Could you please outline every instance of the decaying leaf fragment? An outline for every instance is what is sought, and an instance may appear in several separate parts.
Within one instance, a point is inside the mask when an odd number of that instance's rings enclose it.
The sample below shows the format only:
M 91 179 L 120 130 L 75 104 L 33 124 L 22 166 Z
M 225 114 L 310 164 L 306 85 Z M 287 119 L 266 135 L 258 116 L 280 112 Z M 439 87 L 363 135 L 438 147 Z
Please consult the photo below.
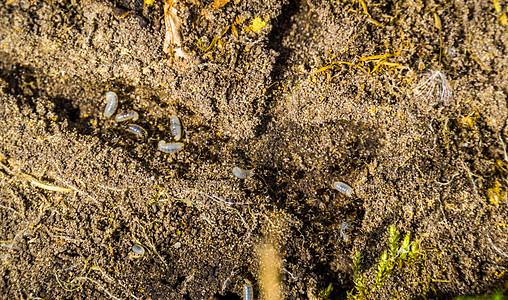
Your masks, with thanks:
M 165 35 L 165 39 L 163 47 L 163 51 L 168 54 L 174 53 L 175 57 L 189 58 L 189 54 L 186 53 L 181 47 L 182 41 L 182 37 L 180 32 L 181 22 L 178 16 L 178 12 L 175 7 L 177 0 L 165 0 L 164 9 L 164 17 L 166 30 Z
M 256 17 L 256 18 L 252 20 L 252 25 L 247 28 L 252 31 L 257 33 L 260 30 L 266 27 L 267 25 L 267 24 L 264 20 L 259 17 Z
M 213 4 L 212 5 L 213 8 L 216 9 L 222 8 L 224 6 L 230 1 L 228 0 L 214 0 Z

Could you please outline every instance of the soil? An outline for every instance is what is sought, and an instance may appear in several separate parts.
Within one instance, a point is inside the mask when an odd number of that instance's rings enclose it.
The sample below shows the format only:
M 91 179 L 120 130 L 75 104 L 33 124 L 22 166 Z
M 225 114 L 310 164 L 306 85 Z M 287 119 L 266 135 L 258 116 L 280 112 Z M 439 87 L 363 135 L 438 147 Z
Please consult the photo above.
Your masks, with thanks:
M 240 299 L 245 281 L 252 283 L 255 299 L 260 298 L 259 245 L 268 240 L 278 249 L 281 299 L 318 299 L 330 283 L 333 289 L 329 299 L 344 299 L 354 287 L 353 252 L 361 252 L 366 285 L 373 287 L 378 260 L 387 247 L 389 224 L 420 243 L 417 259 L 398 264 L 381 286 L 369 289 L 368 299 L 451 298 L 462 295 L 478 295 L 508 290 L 508 159 L 507 155 L 508 79 L 508 27 L 502 16 L 508 9 L 508 1 L 353 1 L 174 0 L 181 23 L 182 48 L 189 57 L 179 58 L 163 52 L 165 32 L 163 2 L 134 0 L 102 1 L 74 0 L 9 0 L 0 5 L 0 293 L 4 299 Z M 104 117 L 105 92 L 116 91 L 120 100 L 118 111 L 136 110 L 141 117 L 135 123 L 147 130 L 147 136 L 138 139 L 126 130 L 128 125 Z M 184 127 L 184 150 L 168 155 L 157 150 L 158 140 L 171 141 L 170 116 L 178 115 Z M 347 182 L 354 190 L 351 198 L 332 188 L 333 181 Z M 231 171 L 235 166 L 255 171 L 248 179 L 237 179 Z M 145 254 L 135 254 L 133 245 L 144 247 Z

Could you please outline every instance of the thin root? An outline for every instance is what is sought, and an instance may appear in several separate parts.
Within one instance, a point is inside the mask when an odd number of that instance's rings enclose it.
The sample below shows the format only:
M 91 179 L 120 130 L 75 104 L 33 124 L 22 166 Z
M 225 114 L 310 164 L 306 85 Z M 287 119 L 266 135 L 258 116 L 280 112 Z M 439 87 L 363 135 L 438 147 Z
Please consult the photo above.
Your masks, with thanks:
M 497 247 L 496 247 L 488 234 L 488 232 L 486 235 L 490 243 L 496 252 L 497 252 L 503 256 L 508 258 L 508 254 L 505 253 Z
M 241 205 L 245 205 L 248 203 L 240 202 L 230 202 L 222 199 L 217 196 L 206 194 L 204 195 L 211 199 L 215 201 L 216 202 L 225 204 L 230 205 L 234 205 L 236 204 Z
M 467 173 L 469 178 L 470 178 L 471 182 L 472 182 L 473 190 L 476 196 L 478 197 L 478 193 L 475 181 L 474 181 L 473 177 L 474 173 L 473 175 L 470 170 L 462 160 L 462 165 L 464 169 Z
M 501 136 L 502 135 L 499 135 L 499 139 L 501 143 L 503 150 L 504 156 L 504 160 L 508 162 L 508 157 L 507 153 L 506 146 Z

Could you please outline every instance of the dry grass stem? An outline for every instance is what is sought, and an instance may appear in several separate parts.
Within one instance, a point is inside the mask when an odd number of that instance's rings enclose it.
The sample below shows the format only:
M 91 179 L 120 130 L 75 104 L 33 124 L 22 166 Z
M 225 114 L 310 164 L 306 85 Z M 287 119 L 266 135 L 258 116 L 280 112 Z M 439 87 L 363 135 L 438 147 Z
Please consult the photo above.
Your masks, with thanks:
M 25 180 L 29 182 L 33 185 L 42 189 L 53 191 L 62 192 L 71 192 L 72 190 L 73 189 L 66 188 L 44 183 L 41 181 L 28 174 L 24 173 L 20 171 L 16 172 L 12 170 L 6 165 L 0 162 L 0 166 L 10 175 L 15 176 L 19 178 L 23 178 Z
M 48 184 L 46 184 L 42 182 L 27 174 L 23 174 L 22 172 L 22 176 L 33 185 L 40 188 L 47 190 L 61 192 L 69 192 L 73 191 L 73 189 L 60 187 Z
M 262 296 L 263 294 L 263 299 L 270 300 L 277 300 L 281 299 L 281 292 L 280 271 L 282 268 L 282 262 L 279 253 L 275 248 L 272 242 L 265 242 L 260 246 L 259 251 L 259 260 L 260 267 L 259 274 Z

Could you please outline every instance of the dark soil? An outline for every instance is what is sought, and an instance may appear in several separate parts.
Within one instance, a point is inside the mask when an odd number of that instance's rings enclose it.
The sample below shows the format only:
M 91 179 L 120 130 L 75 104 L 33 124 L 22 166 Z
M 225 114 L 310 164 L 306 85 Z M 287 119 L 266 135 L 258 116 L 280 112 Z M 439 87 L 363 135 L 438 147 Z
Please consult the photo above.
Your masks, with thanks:
M 261 294 L 257 248 L 265 239 L 274 240 L 282 258 L 281 285 L 284 299 L 316 299 L 331 282 L 333 299 L 343 299 L 353 287 L 352 252 L 361 251 L 367 283 L 372 286 L 379 258 L 386 249 L 388 225 L 394 225 L 420 242 L 419 257 L 412 262 L 398 265 L 381 287 L 371 290 L 370 299 L 448 298 L 508 291 L 508 160 L 506 146 L 508 142 L 508 28 L 500 18 L 508 9 L 508 2 L 499 0 L 499 9 L 490 1 L 366 1 L 364 10 L 361 1 L 227 1 L 223 7 L 214 8 L 213 1 L 189 0 L 175 3 L 182 25 L 183 48 L 191 57 L 178 60 L 162 51 L 165 30 L 161 0 L 144 7 L 142 0 L 95 1 L 81 0 L 9 0 L 0 5 L 0 292 L 4 299 L 213 299 L 240 299 L 245 279 L 253 283 L 255 299 Z M 149 132 L 142 140 L 128 133 L 125 126 L 103 116 L 106 91 L 115 91 L 120 98 L 119 111 L 135 110 L 141 115 L 137 123 Z M 171 140 L 169 116 L 178 115 L 184 127 L 184 149 L 174 155 L 156 150 L 159 139 Z M 449 100 L 434 92 L 418 95 L 414 90 L 428 78 L 433 70 L 444 73 L 453 93 Z M 255 168 L 254 176 L 244 180 L 233 177 L 232 167 Z M 350 198 L 331 188 L 334 181 L 342 181 L 354 188 Z M 136 243 L 146 249 L 143 256 L 131 251 Z M 267 23 L 260 29 L 251 27 L 256 17 Z M 343 223 L 351 226 L 347 238 L 340 233 Z

